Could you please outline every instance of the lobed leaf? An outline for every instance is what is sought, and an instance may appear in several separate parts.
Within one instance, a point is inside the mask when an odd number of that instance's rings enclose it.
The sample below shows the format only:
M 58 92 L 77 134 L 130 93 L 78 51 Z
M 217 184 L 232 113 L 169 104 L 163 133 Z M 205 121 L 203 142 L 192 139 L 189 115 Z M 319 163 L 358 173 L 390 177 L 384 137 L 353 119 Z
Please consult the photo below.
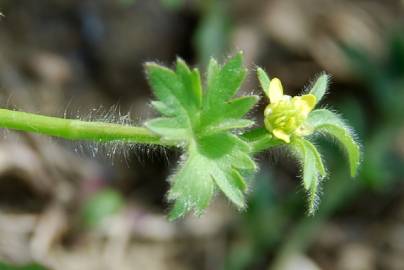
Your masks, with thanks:
M 171 107 L 166 105 L 164 102 L 158 101 L 152 101 L 151 103 L 152 107 L 163 115 L 166 116 L 171 117 L 176 115 L 176 110 Z
M 153 119 L 144 124 L 147 128 L 166 139 L 180 142 L 185 151 L 184 160 L 174 175 L 170 177 L 171 187 L 167 198 L 175 204 L 169 215 L 169 219 L 175 219 L 192 210 L 197 214 L 201 214 L 208 205 L 213 195 L 216 186 L 239 208 L 245 208 L 244 193 L 247 189 L 247 184 L 243 176 L 256 170 L 255 162 L 251 157 L 251 148 L 247 143 L 232 133 L 234 130 L 251 126 L 255 123 L 250 120 L 241 118 L 258 102 L 258 96 L 248 96 L 233 98 L 240 86 L 245 76 L 246 70 L 242 64 L 242 54 L 240 53 L 221 66 L 212 58 L 210 62 L 207 73 L 207 90 L 203 93 L 198 69 L 191 70 L 181 58 L 177 60 L 175 71 L 153 64 L 146 65 L 149 81 L 158 100 L 151 103 L 164 117 Z
M 186 113 L 183 106 L 184 104 L 186 107 L 187 100 L 182 92 L 183 87 L 181 82 L 178 79 L 176 74 L 171 70 L 165 67 L 158 65 L 154 63 L 149 63 L 145 65 L 149 83 L 156 97 L 169 108 L 177 115 Z
M 313 127 L 315 131 L 324 133 L 328 134 L 332 136 L 343 146 L 346 151 L 348 158 L 350 166 L 350 173 L 353 178 L 357 173 L 360 162 L 361 156 L 360 147 L 354 138 L 352 131 L 338 115 L 326 109 L 319 109 L 311 112 L 308 117 L 307 122 Z
M 244 178 L 239 172 L 238 170 L 234 169 L 231 172 L 231 176 L 233 180 L 233 181 L 232 185 L 236 187 L 236 189 L 241 191 L 242 193 L 242 200 L 244 200 L 244 196 L 243 193 L 246 192 L 248 187 L 246 182 Z M 241 208 L 243 208 L 245 207 L 244 202 L 243 205 Z
M 180 141 L 185 138 L 189 137 L 189 130 L 185 120 L 181 120 L 181 118 L 156 118 L 146 122 L 145 125 L 146 127 L 155 133 L 160 135 L 164 138 L 168 140 L 173 140 Z
M 243 192 L 246 190 L 244 180 L 237 170 L 238 167 L 244 167 L 244 169 L 251 170 L 255 169 L 256 167 L 252 159 L 248 155 L 251 149 L 248 144 L 234 135 L 229 133 L 219 133 L 214 135 L 204 137 L 200 139 L 199 148 L 201 154 L 213 161 L 214 166 L 211 167 L 210 172 L 215 182 L 224 194 L 234 203 L 240 208 L 244 208 L 245 204 Z M 240 157 L 245 159 L 240 161 Z
M 237 207 L 241 209 L 245 208 L 245 200 L 243 191 L 245 190 L 244 186 L 245 186 L 243 178 L 238 174 L 233 173 L 236 171 L 231 171 L 231 173 L 227 174 L 220 169 L 213 172 L 215 173 L 213 177 L 216 183 L 221 190 Z M 244 184 L 239 184 L 242 182 Z
M 201 90 L 199 73 L 195 70 L 191 72 L 186 64 L 179 58 L 176 65 L 176 72 L 172 71 L 172 70 L 154 63 L 150 63 L 146 64 L 146 70 L 149 82 L 155 95 L 161 103 L 157 103 L 157 110 L 162 110 L 165 114 L 186 117 L 192 120 L 201 105 L 202 92 Z
M 240 151 L 234 153 L 237 158 L 234 158 L 231 160 L 230 161 L 232 165 L 233 166 L 238 169 L 243 170 L 251 171 L 255 171 L 257 170 L 257 166 L 250 156 L 247 153 Z
M 203 128 L 210 125 L 218 125 L 218 122 L 225 121 L 230 118 L 241 118 L 255 105 L 258 100 L 258 96 L 248 96 L 231 99 L 240 87 L 241 83 L 245 79 L 246 70 L 243 66 L 242 53 L 239 53 L 228 61 L 223 67 L 220 67 L 215 60 L 211 60 L 208 69 L 207 82 L 207 91 L 205 97 L 203 110 L 200 123 Z
M 207 87 L 208 89 L 212 87 L 213 81 L 218 75 L 219 71 L 220 73 L 220 66 L 216 60 L 217 59 L 211 58 L 208 65 L 207 72 Z
M 199 71 L 195 68 L 192 72 L 183 60 L 179 58 L 176 65 L 176 72 L 179 78 L 182 83 L 184 88 L 184 92 L 189 95 L 189 99 L 197 110 L 201 107 L 202 103 L 202 92 L 200 76 Z
M 174 206 L 169 215 L 169 219 L 173 220 L 184 215 L 185 213 L 194 209 L 196 214 L 198 215 L 202 214 L 204 210 L 208 205 L 214 193 L 214 184 L 210 169 L 213 165 L 211 161 L 198 153 L 197 149 L 192 149 L 188 154 L 187 160 L 185 162 L 181 167 L 178 172 L 171 177 L 172 185 L 168 195 L 168 200 L 175 200 Z
M 255 122 L 251 120 L 245 119 L 235 119 L 229 118 L 218 122 L 211 125 L 207 128 L 205 130 L 203 134 L 204 135 L 208 135 L 221 132 L 235 129 L 239 129 L 246 128 L 252 126 Z
M 220 68 L 212 62 L 211 66 L 208 71 L 208 83 L 206 97 L 207 109 L 211 109 L 213 107 L 222 105 L 224 101 L 226 101 L 235 95 L 246 75 L 246 70 L 243 66 L 243 55 L 240 51 L 236 56 L 232 58 L 221 68 Z
M 197 215 L 202 214 L 214 192 L 214 184 L 239 208 L 245 208 L 244 192 L 248 189 L 243 176 L 237 171 L 240 166 L 249 171 L 256 169 L 255 163 L 249 157 L 245 151 L 248 146 L 234 135 L 226 133 L 221 133 L 201 138 L 199 142 L 190 143 L 187 160 L 180 167 L 179 171 L 171 177 L 173 185 L 169 192 L 168 200 L 175 200 L 174 207 L 169 215 L 170 219 L 175 219 L 182 216 L 187 212 L 194 210 Z M 238 163 L 233 162 L 237 159 Z
M 224 118 L 240 118 L 245 116 L 255 105 L 258 101 L 260 97 L 253 95 L 251 96 L 245 96 L 233 99 L 224 104 L 224 108 L 222 116 Z

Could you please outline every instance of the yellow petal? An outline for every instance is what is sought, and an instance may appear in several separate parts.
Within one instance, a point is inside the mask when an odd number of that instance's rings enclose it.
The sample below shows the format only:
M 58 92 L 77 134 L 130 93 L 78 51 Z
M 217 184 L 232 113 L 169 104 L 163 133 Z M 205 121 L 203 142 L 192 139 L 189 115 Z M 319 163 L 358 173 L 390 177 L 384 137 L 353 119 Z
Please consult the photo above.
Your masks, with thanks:
M 283 87 L 281 81 L 277 78 L 273 78 L 270 82 L 269 88 L 268 92 L 270 101 L 271 103 L 275 103 L 281 100 L 283 95 Z
M 275 129 L 271 132 L 273 132 L 274 136 L 281 140 L 282 140 L 287 143 L 290 143 L 290 135 L 289 135 L 282 130 L 278 129 Z
M 293 103 L 296 109 L 302 113 L 303 115 L 307 116 L 311 111 L 314 107 L 316 103 L 316 99 L 314 95 L 308 94 L 309 95 L 297 96 L 293 97 Z
M 315 96 L 311 94 L 309 94 L 301 96 L 301 99 L 304 100 L 307 104 L 309 111 L 313 110 L 313 109 L 315 106 L 317 101 Z

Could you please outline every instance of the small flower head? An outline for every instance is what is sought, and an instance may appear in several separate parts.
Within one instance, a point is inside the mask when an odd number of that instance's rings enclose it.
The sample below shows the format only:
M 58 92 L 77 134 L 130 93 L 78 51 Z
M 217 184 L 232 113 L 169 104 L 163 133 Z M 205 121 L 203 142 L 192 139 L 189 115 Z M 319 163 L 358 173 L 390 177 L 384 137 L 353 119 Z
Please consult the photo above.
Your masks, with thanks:
M 309 134 L 312 132 L 309 126 L 305 125 L 305 121 L 310 112 L 312 111 L 316 104 L 316 97 L 311 94 L 293 97 L 283 94 L 283 89 L 281 81 L 277 78 L 273 78 L 270 82 L 268 91 L 267 91 L 270 103 L 266 108 L 264 112 L 265 119 L 264 121 L 266 129 L 270 132 L 277 138 L 289 144 L 292 135 L 304 136 Z

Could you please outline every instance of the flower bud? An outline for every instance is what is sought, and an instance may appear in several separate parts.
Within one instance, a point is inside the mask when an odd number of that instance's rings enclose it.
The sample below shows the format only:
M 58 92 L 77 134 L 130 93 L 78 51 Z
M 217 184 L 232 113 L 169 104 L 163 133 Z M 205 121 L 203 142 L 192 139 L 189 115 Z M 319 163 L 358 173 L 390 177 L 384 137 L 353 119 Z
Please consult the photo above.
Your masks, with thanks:
M 280 139 L 289 144 L 291 135 L 295 135 L 302 136 L 310 134 L 311 132 L 310 128 L 304 123 L 308 115 L 314 107 L 316 103 L 316 99 L 314 95 L 308 94 L 307 95 L 291 97 L 287 95 L 283 95 L 283 88 L 279 79 L 275 78 L 270 82 L 269 92 L 270 103 L 266 108 L 264 112 L 265 117 L 264 122 L 266 129 L 279 139 Z

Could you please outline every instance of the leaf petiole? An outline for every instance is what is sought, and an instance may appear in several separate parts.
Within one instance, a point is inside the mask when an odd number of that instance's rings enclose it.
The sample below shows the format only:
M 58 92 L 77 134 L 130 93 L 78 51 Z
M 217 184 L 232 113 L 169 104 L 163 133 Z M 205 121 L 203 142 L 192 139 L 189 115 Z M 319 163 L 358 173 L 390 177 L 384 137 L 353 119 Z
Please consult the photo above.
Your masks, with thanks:
M 146 128 L 134 126 L 103 122 L 94 122 L 46 116 L 36 114 L 4 109 L 0 109 L 0 127 L 29 132 L 33 132 L 71 140 L 89 140 L 101 142 L 120 141 L 125 141 L 129 143 L 133 143 L 152 144 L 166 146 L 175 146 L 179 142 L 164 140 L 159 136 L 154 134 Z

